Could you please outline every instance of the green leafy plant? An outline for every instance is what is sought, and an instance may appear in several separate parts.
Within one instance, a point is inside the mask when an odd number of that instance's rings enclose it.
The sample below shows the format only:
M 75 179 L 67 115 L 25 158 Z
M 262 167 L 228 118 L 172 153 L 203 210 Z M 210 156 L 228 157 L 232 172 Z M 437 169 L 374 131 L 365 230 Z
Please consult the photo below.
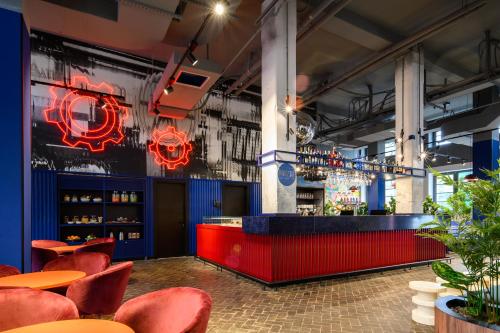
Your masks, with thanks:
M 433 201 L 431 197 L 427 195 L 423 203 L 423 210 L 424 214 L 434 215 L 436 214 L 438 209 L 439 209 L 439 205 Z
M 453 186 L 456 190 L 448 199 L 446 205 L 438 205 L 434 220 L 423 225 L 420 235 L 438 240 L 459 256 L 467 270 L 466 274 L 458 272 L 448 265 L 442 262 L 435 262 L 432 266 L 433 270 L 438 276 L 447 281 L 444 286 L 461 290 L 466 302 L 463 313 L 473 318 L 491 323 L 500 323 L 499 291 L 498 286 L 500 260 L 500 169 L 492 170 L 482 170 L 486 177 L 475 182 L 455 181 L 450 177 L 433 170 L 434 175 L 447 185 Z
M 368 206 L 366 202 L 362 202 L 358 207 L 357 211 L 357 215 L 363 216 L 368 215 Z
M 396 210 L 396 199 L 393 197 L 392 196 L 389 202 L 389 203 L 384 205 L 384 208 L 388 214 L 392 215 L 395 214 Z
M 324 215 L 327 216 L 331 216 L 335 215 L 335 208 L 333 203 L 331 202 L 333 201 L 327 201 L 325 205 L 324 206 Z

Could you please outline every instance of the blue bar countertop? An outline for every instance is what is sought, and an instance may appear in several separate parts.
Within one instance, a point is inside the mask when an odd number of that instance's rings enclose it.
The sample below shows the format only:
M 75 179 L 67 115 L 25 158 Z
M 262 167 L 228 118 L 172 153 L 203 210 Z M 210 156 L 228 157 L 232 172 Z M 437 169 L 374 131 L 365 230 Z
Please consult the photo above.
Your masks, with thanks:
M 393 215 L 381 216 L 377 215 L 365 216 L 301 216 L 293 214 L 277 214 L 275 215 L 249 216 L 243 217 L 242 226 L 244 232 L 250 234 L 273 235 L 297 235 L 326 233 L 347 232 L 360 232 L 381 231 L 404 230 L 412 230 L 417 229 L 424 223 L 432 221 L 434 217 L 430 215 L 419 214 L 403 215 Z

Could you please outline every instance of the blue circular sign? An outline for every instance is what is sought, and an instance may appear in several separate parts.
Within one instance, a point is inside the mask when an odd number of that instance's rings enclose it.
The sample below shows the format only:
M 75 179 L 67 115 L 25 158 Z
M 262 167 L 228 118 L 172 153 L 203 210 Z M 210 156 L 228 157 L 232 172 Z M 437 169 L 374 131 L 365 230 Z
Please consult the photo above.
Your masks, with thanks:
M 289 186 L 293 184 L 295 181 L 296 177 L 295 168 L 291 165 L 288 163 L 284 163 L 282 164 L 281 164 L 278 170 L 278 178 L 280 183 L 285 186 Z

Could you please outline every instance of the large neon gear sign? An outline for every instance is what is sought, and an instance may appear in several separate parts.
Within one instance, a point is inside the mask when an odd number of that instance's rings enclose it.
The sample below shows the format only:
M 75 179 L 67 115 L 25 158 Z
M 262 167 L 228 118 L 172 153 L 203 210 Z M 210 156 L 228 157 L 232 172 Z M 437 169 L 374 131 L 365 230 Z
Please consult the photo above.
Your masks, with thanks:
M 71 87 L 76 89 L 68 88 L 71 92 L 66 93 L 61 99 L 56 92 L 56 86 L 50 87 L 50 93 L 52 97 L 52 101 L 51 106 L 44 110 L 44 115 L 47 122 L 56 125 L 59 129 L 62 135 L 62 141 L 69 146 L 74 147 L 78 146 L 87 148 L 94 152 L 100 152 L 104 151 L 106 144 L 111 143 L 118 144 L 124 139 L 123 128 L 123 122 L 128 117 L 127 108 L 120 106 L 113 96 L 113 88 L 109 84 L 102 82 L 97 85 L 92 85 L 86 77 L 78 76 L 72 79 Z M 104 113 L 104 121 L 95 128 L 82 128 L 73 117 L 73 112 L 76 105 L 83 102 L 101 103 L 100 111 Z M 103 94 L 99 97 L 90 93 L 81 93 L 83 92 L 75 87 L 84 86 L 86 90 L 102 93 Z
M 156 163 L 165 166 L 170 170 L 174 170 L 181 165 L 184 166 L 189 163 L 189 155 L 193 149 L 191 144 L 188 141 L 185 133 L 178 131 L 172 126 L 168 126 L 163 130 L 154 130 L 152 138 L 152 142 L 149 146 L 149 151 L 154 154 Z

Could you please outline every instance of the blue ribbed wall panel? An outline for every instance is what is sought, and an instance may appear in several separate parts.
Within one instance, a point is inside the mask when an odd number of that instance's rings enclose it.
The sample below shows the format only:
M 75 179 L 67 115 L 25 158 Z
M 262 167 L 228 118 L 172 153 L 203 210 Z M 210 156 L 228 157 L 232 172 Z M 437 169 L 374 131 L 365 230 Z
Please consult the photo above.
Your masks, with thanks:
M 221 186 L 222 182 L 218 180 L 211 180 L 193 179 L 189 181 L 189 204 L 188 223 L 189 245 L 189 254 L 193 255 L 196 254 L 196 225 L 202 223 L 203 217 L 216 216 L 221 216 L 221 209 L 214 206 L 215 201 L 221 202 L 222 200 Z
M 249 212 L 251 216 L 257 216 L 262 214 L 262 198 L 261 183 L 251 183 L 249 187 L 250 193 L 250 212 Z
M 36 170 L 32 170 L 32 224 L 31 228 L 32 234 L 32 239 L 52 239 L 57 240 L 58 238 L 57 187 L 57 175 L 55 171 Z

